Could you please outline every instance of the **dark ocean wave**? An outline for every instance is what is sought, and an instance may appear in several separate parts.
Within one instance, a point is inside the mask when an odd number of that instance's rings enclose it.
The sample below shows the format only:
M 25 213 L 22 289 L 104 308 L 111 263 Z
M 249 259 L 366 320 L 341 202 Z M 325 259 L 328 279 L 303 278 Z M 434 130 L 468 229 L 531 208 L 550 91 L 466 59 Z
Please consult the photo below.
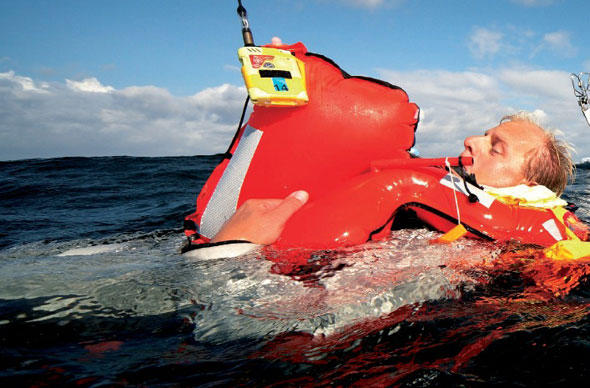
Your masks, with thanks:
M 343 251 L 300 253 L 309 257 L 308 264 L 283 266 L 274 263 L 280 253 L 266 252 L 233 259 L 201 261 L 180 256 L 183 216 L 194 211 L 197 194 L 222 155 L 154 158 L 122 157 L 35 159 L 0 163 L 0 383 L 4 386 L 403 386 L 411 387 L 472 386 L 583 386 L 590 376 L 587 360 L 590 355 L 590 289 L 587 264 L 535 264 L 535 257 L 523 255 L 504 265 L 494 261 L 500 252 L 515 253 L 516 248 L 467 240 L 451 246 L 433 246 L 429 242 L 436 234 L 429 230 L 397 231 L 389 240 Z M 567 188 L 564 198 L 579 205 L 576 215 L 590 223 L 590 167 L 578 165 L 578 179 Z M 555 285 L 564 284 L 570 292 L 554 291 Z
M 147 158 L 139 157 L 119 157 L 38 159 L 0 163 L 0 220 L 3 224 L 3 229 L 0 233 L 0 248 L 39 240 L 61 240 L 75 238 L 76 236 L 97 238 L 130 230 L 149 231 L 153 227 L 176 228 L 182 226 L 182 217 L 192 211 L 197 193 L 210 173 L 221 159 L 220 155 L 207 156 Z

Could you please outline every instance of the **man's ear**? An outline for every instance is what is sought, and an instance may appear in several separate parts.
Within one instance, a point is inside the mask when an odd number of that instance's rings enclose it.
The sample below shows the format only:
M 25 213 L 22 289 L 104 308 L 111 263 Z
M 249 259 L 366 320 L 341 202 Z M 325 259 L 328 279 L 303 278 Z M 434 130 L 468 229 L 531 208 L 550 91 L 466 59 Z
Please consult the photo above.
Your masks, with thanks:
M 517 183 L 519 184 L 523 184 L 529 186 L 534 186 L 539 184 L 533 179 L 530 179 L 525 176 L 524 176 L 523 176 L 521 180 Z M 524 175 L 524 172 L 523 174 Z

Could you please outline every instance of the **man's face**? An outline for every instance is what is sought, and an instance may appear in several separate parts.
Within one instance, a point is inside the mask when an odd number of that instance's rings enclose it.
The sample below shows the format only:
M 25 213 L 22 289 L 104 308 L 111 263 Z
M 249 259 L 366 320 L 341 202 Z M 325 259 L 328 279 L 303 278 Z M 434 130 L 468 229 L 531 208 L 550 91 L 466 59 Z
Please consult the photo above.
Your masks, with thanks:
M 473 165 L 465 168 L 467 172 L 475 174 L 477 182 L 484 185 L 498 187 L 506 187 L 521 184 L 531 184 L 535 182 L 528 182 L 524 175 L 524 167 L 528 157 L 528 152 L 543 145 L 544 133 L 539 127 L 527 121 L 518 120 L 505 122 L 487 131 L 484 135 L 467 137 L 464 142 L 465 149 L 460 156 L 473 157 Z

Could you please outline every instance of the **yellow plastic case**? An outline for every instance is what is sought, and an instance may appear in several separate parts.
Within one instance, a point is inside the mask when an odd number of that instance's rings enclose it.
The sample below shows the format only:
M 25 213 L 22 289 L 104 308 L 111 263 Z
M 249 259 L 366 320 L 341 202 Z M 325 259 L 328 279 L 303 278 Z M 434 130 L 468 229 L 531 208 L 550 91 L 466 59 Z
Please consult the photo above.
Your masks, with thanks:
M 242 74 L 251 100 L 258 105 L 294 106 L 307 104 L 308 100 L 305 84 L 305 64 L 288 51 L 274 48 L 260 47 L 243 47 L 238 50 L 239 59 L 242 64 Z

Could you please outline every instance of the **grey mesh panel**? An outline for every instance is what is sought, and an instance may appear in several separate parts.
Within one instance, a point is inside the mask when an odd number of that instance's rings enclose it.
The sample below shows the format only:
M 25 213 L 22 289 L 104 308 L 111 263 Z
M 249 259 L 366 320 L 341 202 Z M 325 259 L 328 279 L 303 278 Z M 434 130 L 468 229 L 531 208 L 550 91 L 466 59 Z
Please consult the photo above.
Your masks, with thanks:
M 235 212 L 242 185 L 252 159 L 262 136 L 263 132 L 250 126 L 247 126 L 233 155 L 215 189 L 203 213 L 200 226 L 200 233 L 204 236 L 210 238 L 214 237 L 225 222 Z

